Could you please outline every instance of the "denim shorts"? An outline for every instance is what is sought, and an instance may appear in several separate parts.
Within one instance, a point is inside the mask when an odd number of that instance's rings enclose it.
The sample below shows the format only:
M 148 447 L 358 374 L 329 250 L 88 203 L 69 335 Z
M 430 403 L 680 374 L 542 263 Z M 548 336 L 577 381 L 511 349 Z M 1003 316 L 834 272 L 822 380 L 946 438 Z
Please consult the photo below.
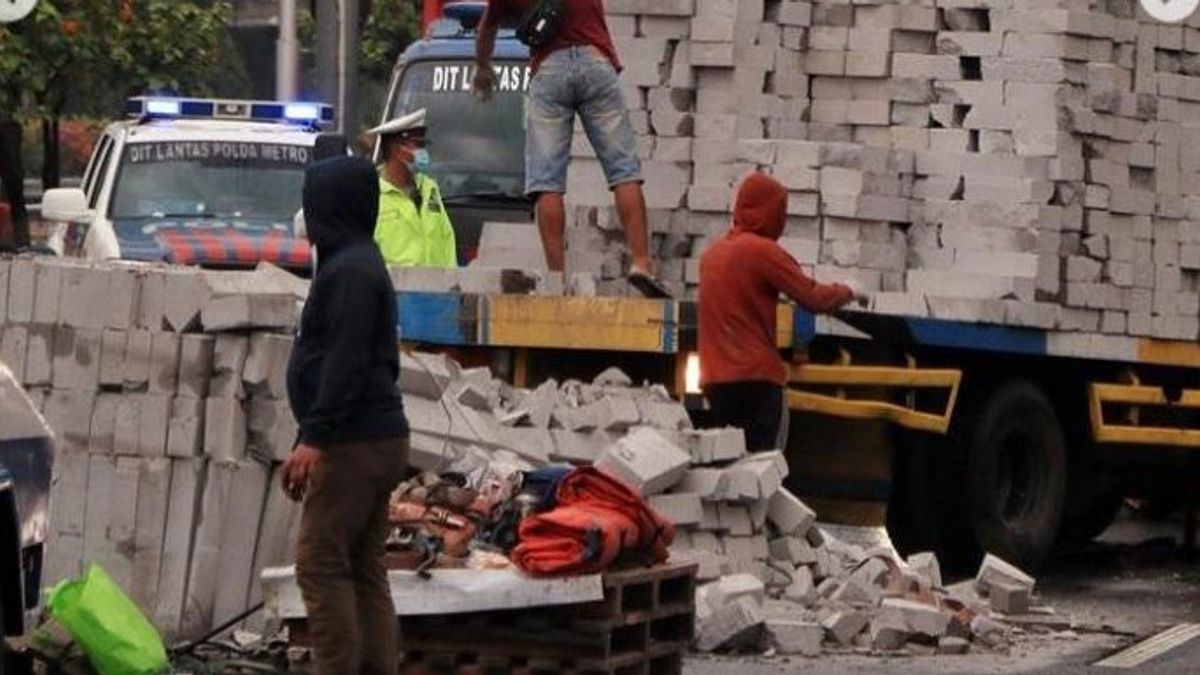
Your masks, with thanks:
M 526 193 L 530 195 L 544 192 L 565 193 L 575 116 L 579 115 L 584 129 L 602 165 L 609 187 L 641 180 L 641 164 L 636 152 L 635 138 L 614 67 L 601 51 L 591 46 L 561 48 L 545 58 L 531 82 L 526 105 Z

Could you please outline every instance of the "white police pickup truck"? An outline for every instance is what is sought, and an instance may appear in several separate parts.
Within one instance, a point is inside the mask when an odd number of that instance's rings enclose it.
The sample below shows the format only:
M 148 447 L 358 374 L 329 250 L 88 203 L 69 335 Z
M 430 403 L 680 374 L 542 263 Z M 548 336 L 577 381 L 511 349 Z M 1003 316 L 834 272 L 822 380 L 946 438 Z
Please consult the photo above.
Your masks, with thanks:
M 262 260 L 299 271 L 310 268 L 311 254 L 308 242 L 294 231 L 293 218 L 300 208 L 304 168 L 314 160 L 314 147 L 323 127 L 333 121 L 333 108 L 325 104 L 138 97 L 127 101 L 127 120 L 111 124 L 99 139 L 79 187 L 47 190 L 42 203 L 42 217 L 55 224 L 47 245 L 59 255 L 98 261 L 116 259 L 236 268 L 252 267 Z

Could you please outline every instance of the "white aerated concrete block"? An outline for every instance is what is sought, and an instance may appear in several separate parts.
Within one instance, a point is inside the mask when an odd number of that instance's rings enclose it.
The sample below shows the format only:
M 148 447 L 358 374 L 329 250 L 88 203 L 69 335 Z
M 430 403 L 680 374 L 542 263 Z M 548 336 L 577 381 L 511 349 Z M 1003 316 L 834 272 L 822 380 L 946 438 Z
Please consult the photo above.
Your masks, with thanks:
M 817 518 L 815 512 L 787 490 L 781 489 L 770 498 L 768 509 L 767 518 L 781 533 L 803 538 Z
M 275 399 L 287 399 L 287 367 L 292 348 L 292 339 L 288 336 L 265 333 L 258 333 L 251 337 L 249 352 L 243 371 L 243 381 L 248 393 Z
M 180 635 L 181 622 L 189 609 L 186 603 L 188 578 L 193 548 L 193 536 L 197 519 L 200 513 L 200 497 L 204 491 L 205 461 L 197 459 L 173 459 L 171 463 L 170 494 L 166 512 L 163 546 L 160 562 L 158 589 L 156 606 L 151 614 L 157 627 L 170 639 Z
M 176 458 L 193 458 L 203 454 L 204 448 L 205 414 L 206 407 L 204 399 L 181 395 L 172 399 L 168 428 L 167 455 Z
M 975 584 L 978 591 L 982 594 L 987 594 L 993 584 L 1003 583 L 1027 589 L 1032 591 L 1036 583 L 1033 578 L 1018 568 L 991 554 L 987 554 L 981 565 L 976 577 Z
M 623 481 L 645 496 L 661 493 L 679 481 L 690 464 L 690 456 L 671 443 L 658 432 L 641 426 L 605 450 L 595 464 L 596 468 Z
M 224 463 L 238 462 L 246 458 L 247 435 L 246 414 L 241 401 L 231 398 L 217 398 L 211 397 L 206 400 L 204 439 L 204 452 L 207 457 L 215 462 Z

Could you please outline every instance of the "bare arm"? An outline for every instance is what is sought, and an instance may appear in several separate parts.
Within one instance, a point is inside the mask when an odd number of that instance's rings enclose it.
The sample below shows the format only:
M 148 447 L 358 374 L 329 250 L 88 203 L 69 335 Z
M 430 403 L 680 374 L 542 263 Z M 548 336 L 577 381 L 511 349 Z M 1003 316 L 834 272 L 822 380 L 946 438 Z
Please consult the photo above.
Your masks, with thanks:
M 489 1 L 477 27 L 476 46 L 476 70 L 473 80 L 473 89 L 476 95 L 485 101 L 490 99 L 495 88 L 496 79 L 492 66 L 492 58 L 494 51 L 499 22 L 496 12 Z

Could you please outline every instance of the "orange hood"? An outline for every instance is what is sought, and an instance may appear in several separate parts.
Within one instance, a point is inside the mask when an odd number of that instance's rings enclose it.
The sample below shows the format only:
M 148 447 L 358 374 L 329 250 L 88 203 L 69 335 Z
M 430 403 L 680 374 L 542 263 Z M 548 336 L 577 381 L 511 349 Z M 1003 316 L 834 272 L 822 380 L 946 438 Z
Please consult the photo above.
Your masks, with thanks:
M 772 177 L 760 172 L 756 172 L 747 177 L 739 188 L 733 216 L 733 232 L 745 231 L 777 241 L 783 233 L 787 215 L 788 192 L 785 187 Z

